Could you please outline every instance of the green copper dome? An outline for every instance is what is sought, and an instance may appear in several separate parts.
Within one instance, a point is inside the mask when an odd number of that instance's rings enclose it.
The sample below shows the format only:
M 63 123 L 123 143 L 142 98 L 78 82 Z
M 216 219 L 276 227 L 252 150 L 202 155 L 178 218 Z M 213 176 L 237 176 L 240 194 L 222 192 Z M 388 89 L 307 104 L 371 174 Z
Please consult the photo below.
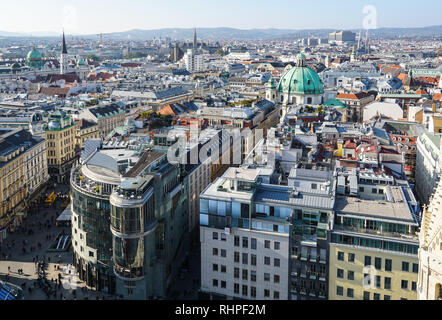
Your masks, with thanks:
M 337 109 L 343 109 L 347 108 L 347 105 L 340 101 L 341 100 L 335 99 L 329 99 L 323 104 L 329 107 L 333 107 Z
M 319 95 L 324 93 L 323 85 L 318 75 L 315 71 L 308 67 L 304 66 L 297 66 L 287 71 L 282 77 L 279 84 L 278 88 L 278 92 L 282 93 L 307 95 L 308 94 Z
M 77 65 L 81 66 L 79 65 L 85 65 L 86 64 L 85 60 L 81 59 L 79 61 L 78 59 Z
M 29 67 L 37 69 L 42 68 L 43 65 L 42 56 L 40 52 L 34 48 L 28 53 L 27 58 L 27 64 Z
M 42 59 L 42 57 L 39 51 L 34 48 L 28 53 L 27 58 L 28 60 L 33 59 L 31 60 Z

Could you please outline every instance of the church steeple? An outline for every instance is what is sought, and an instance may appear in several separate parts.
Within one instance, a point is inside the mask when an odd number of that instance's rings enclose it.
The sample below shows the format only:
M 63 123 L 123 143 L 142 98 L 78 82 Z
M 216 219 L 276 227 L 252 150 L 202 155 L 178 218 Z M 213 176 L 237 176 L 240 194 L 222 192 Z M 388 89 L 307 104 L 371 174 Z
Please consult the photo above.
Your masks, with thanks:
M 197 48 L 197 34 L 196 29 L 195 27 L 194 33 L 193 48 L 195 51 Z
M 64 31 L 63 29 L 63 33 L 62 46 L 62 54 L 66 54 L 68 53 L 67 50 Z

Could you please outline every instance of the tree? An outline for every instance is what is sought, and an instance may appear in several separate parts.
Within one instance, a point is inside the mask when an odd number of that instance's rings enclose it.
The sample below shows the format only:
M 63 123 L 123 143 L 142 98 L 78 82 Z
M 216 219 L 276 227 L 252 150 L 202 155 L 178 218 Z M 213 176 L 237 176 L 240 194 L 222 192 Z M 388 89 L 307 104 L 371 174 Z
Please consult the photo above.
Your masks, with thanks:
M 86 59 L 89 60 L 96 61 L 96 62 L 100 61 L 100 58 L 97 56 L 93 54 L 88 54 L 90 55 L 87 55 Z

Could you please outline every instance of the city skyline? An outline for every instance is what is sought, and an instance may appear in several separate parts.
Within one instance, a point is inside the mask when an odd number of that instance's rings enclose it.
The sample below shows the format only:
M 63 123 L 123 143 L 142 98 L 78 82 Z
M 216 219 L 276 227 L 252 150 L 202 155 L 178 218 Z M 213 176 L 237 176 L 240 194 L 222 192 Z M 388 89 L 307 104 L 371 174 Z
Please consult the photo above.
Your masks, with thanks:
M 364 8 L 371 6 L 376 9 L 376 28 L 426 27 L 441 24 L 438 14 L 442 9 L 442 3 L 433 3 L 430 11 L 418 3 L 408 0 L 401 2 L 401 13 L 397 14 L 397 0 L 386 3 L 379 1 L 360 1 L 331 3 L 319 0 L 310 1 L 307 6 L 301 1 L 279 0 L 273 3 L 263 2 L 258 3 L 245 0 L 238 3 L 228 0 L 221 3 L 206 3 L 200 0 L 184 3 L 173 0 L 166 3 L 144 3 L 138 0 L 129 0 L 122 4 L 108 4 L 101 0 L 91 3 L 81 0 L 74 4 L 67 1 L 46 1 L 35 3 L 28 0 L 20 0 L 13 3 L 5 3 L 0 18 L 2 22 L 0 31 L 32 34 L 45 33 L 60 34 L 62 29 L 71 34 L 90 34 L 106 32 L 122 32 L 136 29 L 147 30 L 170 28 L 210 28 L 229 27 L 243 30 L 272 28 L 297 30 L 308 29 L 362 29 L 368 13 L 364 13 Z M 19 12 L 13 9 L 19 4 L 29 10 Z M 126 16 L 121 16 L 121 12 L 128 12 Z M 248 17 L 243 13 L 251 13 Z M 321 12 L 328 12 L 322 16 Z

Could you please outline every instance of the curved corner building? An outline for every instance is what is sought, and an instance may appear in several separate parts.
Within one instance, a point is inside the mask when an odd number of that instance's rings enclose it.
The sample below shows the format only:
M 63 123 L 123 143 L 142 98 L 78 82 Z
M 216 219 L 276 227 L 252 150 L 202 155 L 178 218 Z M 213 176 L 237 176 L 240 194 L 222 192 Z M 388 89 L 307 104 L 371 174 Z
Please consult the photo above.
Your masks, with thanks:
M 145 296 L 146 280 L 145 251 L 155 252 L 155 230 L 158 225 L 155 215 L 153 189 L 150 178 L 136 177 L 138 178 L 124 178 L 120 186 L 115 189 L 110 198 L 111 210 L 111 229 L 113 240 L 113 261 L 114 265 L 113 270 L 119 283 L 118 288 L 126 288 L 129 295 L 141 296 Z
M 96 165 L 94 160 L 72 169 L 71 176 L 72 220 L 72 233 L 73 263 L 79 274 L 80 279 L 86 282 L 88 286 L 111 293 L 115 293 L 115 278 L 111 269 L 112 255 L 112 237 L 109 232 L 110 226 L 110 209 L 109 198 L 113 188 L 119 185 L 120 181 L 119 173 L 103 165 Z

